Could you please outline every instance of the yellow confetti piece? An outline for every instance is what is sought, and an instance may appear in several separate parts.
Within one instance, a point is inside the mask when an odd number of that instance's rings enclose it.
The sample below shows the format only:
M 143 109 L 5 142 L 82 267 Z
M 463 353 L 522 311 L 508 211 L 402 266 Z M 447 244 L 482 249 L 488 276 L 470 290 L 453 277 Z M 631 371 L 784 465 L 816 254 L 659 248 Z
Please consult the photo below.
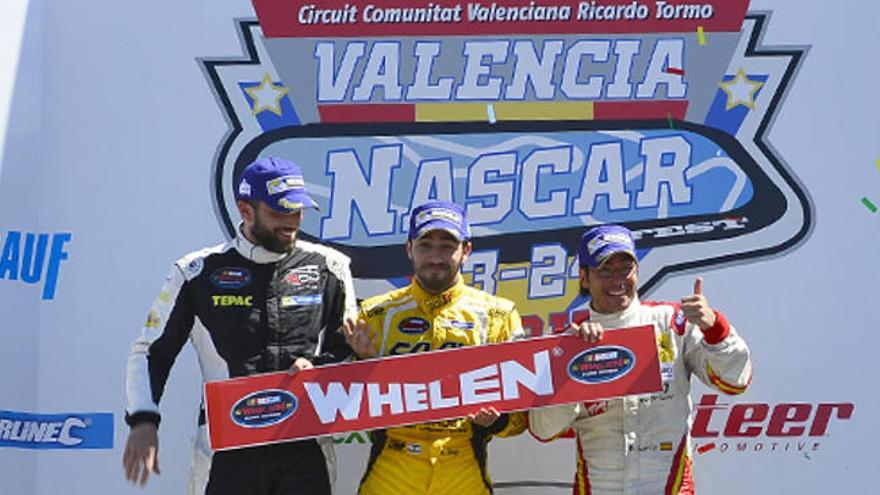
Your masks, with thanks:
M 698 42 L 700 46 L 704 46 L 706 43 L 705 34 L 703 26 L 698 26 L 697 29 L 698 38 Z

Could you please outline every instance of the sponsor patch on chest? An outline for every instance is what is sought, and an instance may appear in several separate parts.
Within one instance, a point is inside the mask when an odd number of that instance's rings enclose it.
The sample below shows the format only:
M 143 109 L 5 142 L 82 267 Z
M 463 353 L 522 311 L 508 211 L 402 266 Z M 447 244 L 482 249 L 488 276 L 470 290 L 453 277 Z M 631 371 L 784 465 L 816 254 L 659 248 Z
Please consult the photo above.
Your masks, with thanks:
M 307 306 L 318 305 L 322 303 L 323 299 L 321 294 L 307 294 L 305 295 L 301 295 L 285 296 L 281 298 L 281 307 L 302 306 Z
M 223 289 L 238 289 L 244 287 L 250 283 L 252 277 L 251 272 L 243 268 L 235 267 L 224 267 L 218 269 L 213 272 L 210 278 L 211 282 L 215 287 Z
M 424 333 L 430 328 L 430 323 L 425 319 L 417 317 L 412 317 L 402 320 L 398 325 L 398 329 L 402 334 L 412 335 Z
M 439 323 L 444 326 L 453 328 L 459 330 L 465 330 L 469 331 L 474 329 L 474 322 L 449 319 L 450 320 L 441 320 Z
M 318 265 L 307 265 L 291 269 L 284 277 L 285 282 L 290 285 L 296 287 L 312 285 L 317 286 L 320 282 L 320 269 Z

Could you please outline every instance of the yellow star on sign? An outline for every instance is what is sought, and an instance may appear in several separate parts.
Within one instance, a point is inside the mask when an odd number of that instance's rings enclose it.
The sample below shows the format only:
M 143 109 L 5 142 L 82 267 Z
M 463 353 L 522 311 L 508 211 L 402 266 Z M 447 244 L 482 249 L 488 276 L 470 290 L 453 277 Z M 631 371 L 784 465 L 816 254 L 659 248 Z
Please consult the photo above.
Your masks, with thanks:
M 247 88 L 246 91 L 253 101 L 253 114 L 256 115 L 267 110 L 281 116 L 280 100 L 288 93 L 288 88 L 280 85 L 275 85 L 272 80 L 270 74 L 266 73 L 263 78 L 259 86 Z
M 726 110 L 729 110 L 739 105 L 743 105 L 750 109 L 754 109 L 754 94 L 765 84 L 762 82 L 749 80 L 745 73 L 744 69 L 740 67 L 732 81 L 718 83 L 721 88 L 727 95 Z

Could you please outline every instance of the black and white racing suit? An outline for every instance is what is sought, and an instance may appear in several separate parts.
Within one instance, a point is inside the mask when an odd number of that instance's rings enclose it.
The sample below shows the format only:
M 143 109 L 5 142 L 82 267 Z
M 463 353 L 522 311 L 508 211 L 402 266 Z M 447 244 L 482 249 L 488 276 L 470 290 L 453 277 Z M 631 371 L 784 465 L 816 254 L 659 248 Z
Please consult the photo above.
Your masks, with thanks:
M 127 397 L 126 422 L 131 426 L 147 421 L 159 424 L 159 403 L 172 365 L 185 343 L 190 340 L 198 356 L 204 382 L 288 369 L 298 357 L 305 357 L 316 365 L 342 361 L 352 354 L 341 331 L 343 318 L 356 316 L 356 304 L 348 257 L 331 248 L 298 240 L 292 253 L 278 254 L 255 245 L 240 235 L 229 242 L 188 254 L 175 263 L 149 313 L 141 335 L 132 344 L 127 367 Z M 242 468 L 234 475 L 249 487 L 237 493 L 259 493 L 258 483 L 266 473 L 259 456 L 293 458 L 297 467 L 292 480 L 304 490 L 296 493 L 329 493 L 335 478 L 335 459 L 329 438 L 323 441 L 309 440 L 218 453 L 213 460 Z M 199 431 L 193 443 L 193 460 L 188 489 L 189 494 L 204 493 L 211 463 L 203 407 L 199 416 Z M 230 493 L 234 490 L 236 481 L 223 479 Z

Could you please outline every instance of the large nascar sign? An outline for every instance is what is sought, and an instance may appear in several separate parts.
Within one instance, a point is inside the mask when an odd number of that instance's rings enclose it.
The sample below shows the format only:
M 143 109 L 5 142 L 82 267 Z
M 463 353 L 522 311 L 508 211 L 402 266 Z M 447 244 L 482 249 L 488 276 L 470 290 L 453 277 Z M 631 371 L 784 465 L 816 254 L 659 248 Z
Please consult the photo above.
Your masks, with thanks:
M 576 247 L 580 234 L 590 225 L 612 222 L 628 225 L 638 237 L 642 291 L 648 291 L 669 272 L 776 253 L 798 243 L 810 228 L 810 208 L 792 175 L 762 139 L 799 60 L 800 52 L 762 49 L 759 42 L 764 16 L 746 14 L 748 1 L 664 2 L 496 1 L 492 3 L 361 1 L 312 3 L 296 1 L 254 0 L 258 21 L 239 22 L 247 58 L 204 61 L 204 66 L 230 122 L 230 132 L 217 154 L 214 192 L 219 219 L 230 236 L 235 232 L 234 180 L 246 164 L 261 156 L 279 155 L 299 163 L 322 211 L 305 216 L 302 234 L 349 253 L 362 295 L 401 285 L 412 269 L 402 251 L 410 209 L 429 199 L 453 200 L 465 207 L 476 240 L 463 272 L 474 286 L 513 298 L 533 334 L 544 333 L 551 322 L 564 321 L 585 302 L 578 294 Z
M 642 326 L 608 332 L 602 342 L 588 345 L 577 335 L 553 336 L 492 345 L 489 353 L 486 348 L 474 347 L 332 365 L 301 371 L 292 377 L 283 372 L 212 382 L 205 385 L 206 412 L 212 449 L 221 450 L 347 432 L 465 417 L 488 405 L 505 412 L 550 405 L 662 391 L 659 360 L 653 326 Z

